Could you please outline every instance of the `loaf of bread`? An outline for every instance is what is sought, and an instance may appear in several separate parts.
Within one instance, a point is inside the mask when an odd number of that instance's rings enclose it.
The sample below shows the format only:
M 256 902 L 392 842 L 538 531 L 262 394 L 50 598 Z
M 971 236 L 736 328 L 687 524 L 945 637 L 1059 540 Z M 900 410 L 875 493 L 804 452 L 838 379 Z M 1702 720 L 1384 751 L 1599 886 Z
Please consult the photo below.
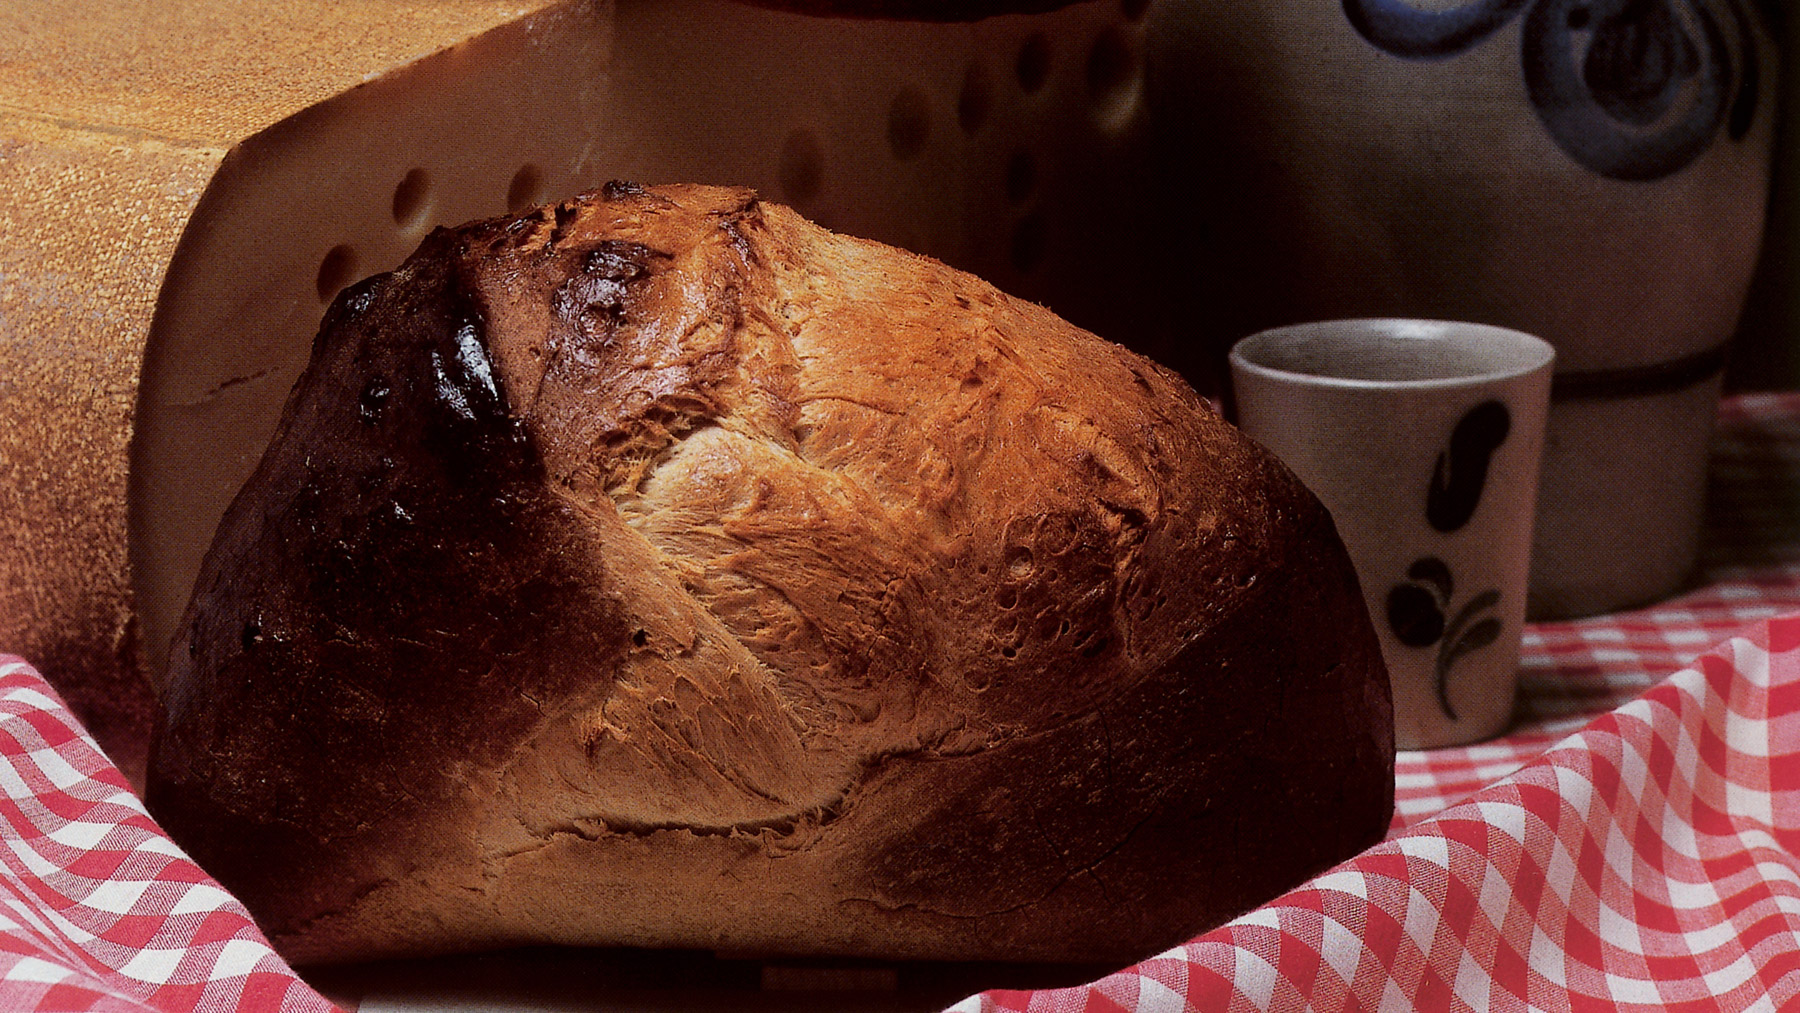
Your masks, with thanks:
M 1392 812 L 1392 723 L 1386 676 L 1353 572 L 1325 510 L 1281 465 L 1218 418 L 1176 375 L 936 261 L 826 231 L 744 189 L 612 185 L 556 206 L 434 233 L 400 269 L 345 290 L 330 310 L 268 454 L 223 518 L 173 651 L 147 788 L 155 818 L 247 904 L 290 960 L 309 962 L 541 943 L 699 948 L 746 953 L 1049 961 L 1130 961 L 1219 923 L 1382 838 Z

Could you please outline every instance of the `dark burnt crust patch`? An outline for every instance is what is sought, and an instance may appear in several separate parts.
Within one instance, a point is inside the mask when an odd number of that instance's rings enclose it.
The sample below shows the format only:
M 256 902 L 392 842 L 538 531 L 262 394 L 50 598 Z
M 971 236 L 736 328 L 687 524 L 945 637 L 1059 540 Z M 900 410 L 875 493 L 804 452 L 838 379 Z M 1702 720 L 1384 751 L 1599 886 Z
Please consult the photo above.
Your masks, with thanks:
M 269 880 L 303 884 L 328 851 L 374 826 L 453 799 L 459 790 L 458 766 L 494 765 L 543 718 L 540 702 L 589 693 L 580 683 L 613 666 L 625 620 L 608 593 L 609 577 L 585 546 L 583 524 L 542 483 L 542 462 L 494 378 L 485 350 L 480 313 L 445 262 L 423 255 L 401 272 L 340 296 L 307 375 L 288 405 L 280 439 L 226 516 L 184 625 L 188 635 L 172 656 L 170 690 L 155 750 L 149 803 L 160 819 L 229 886 L 254 896 L 277 894 Z M 597 664 L 579 673 L 550 662 L 546 642 L 584 651 Z M 386 389 L 371 425 L 369 382 Z M 272 763 L 270 743 L 292 743 Z M 381 862 L 371 862 L 362 879 L 379 878 Z

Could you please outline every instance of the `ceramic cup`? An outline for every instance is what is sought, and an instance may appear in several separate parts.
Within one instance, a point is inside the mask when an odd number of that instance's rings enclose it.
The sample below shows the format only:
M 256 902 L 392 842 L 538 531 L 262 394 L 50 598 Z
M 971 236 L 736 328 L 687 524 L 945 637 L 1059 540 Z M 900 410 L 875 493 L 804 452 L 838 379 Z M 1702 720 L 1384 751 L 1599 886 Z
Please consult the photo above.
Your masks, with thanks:
M 1358 573 L 1390 672 L 1399 748 L 1429 748 L 1477 741 L 1503 732 L 1511 717 L 1530 563 L 1534 516 L 1554 354 L 1549 343 L 1523 332 L 1480 324 L 1404 319 L 1365 319 L 1308 323 L 1261 332 L 1238 342 L 1229 354 L 1238 425 L 1284 460 L 1329 508 Z

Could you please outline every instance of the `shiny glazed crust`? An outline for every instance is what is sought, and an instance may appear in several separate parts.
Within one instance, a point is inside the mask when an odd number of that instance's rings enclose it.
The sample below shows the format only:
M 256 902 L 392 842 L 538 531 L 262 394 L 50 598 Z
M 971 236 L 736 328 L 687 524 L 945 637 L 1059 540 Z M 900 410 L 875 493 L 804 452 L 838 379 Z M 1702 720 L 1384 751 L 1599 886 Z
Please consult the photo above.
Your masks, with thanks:
M 1216 417 L 1175 375 L 933 260 L 826 232 L 742 189 L 614 185 L 550 209 L 436 232 L 402 268 L 344 292 L 328 316 L 274 444 L 222 523 L 170 662 L 170 687 L 151 760 L 149 799 L 155 817 L 249 906 L 291 960 L 322 961 L 541 942 L 920 958 L 1082 961 L 1136 959 L 1234 915 L 1382 837 L 1392 810 L 1392 723 L 1385 672 L 1350 567 L 1324 510 L 1279 464 Z

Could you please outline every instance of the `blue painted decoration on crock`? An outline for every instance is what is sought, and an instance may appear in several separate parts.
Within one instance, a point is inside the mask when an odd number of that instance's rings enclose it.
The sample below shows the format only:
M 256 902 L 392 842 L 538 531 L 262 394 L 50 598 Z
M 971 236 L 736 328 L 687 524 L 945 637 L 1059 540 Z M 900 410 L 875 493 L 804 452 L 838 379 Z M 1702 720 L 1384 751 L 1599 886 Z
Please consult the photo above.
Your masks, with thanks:
M 1752 19 L 1774 20 L 1780 0 L 1475 0 L 1443 10 L 1423 10 L 1404 0 L 1341 0 L 1349 22 L 1364 39 L 1390 55 L 1417 60 L 1448 60 L 1482 43 L 1521 14 L 1521 69 L 1534 112 L 1558 146 L 1577 163 L 1609 178 L 1640 181 L 1664 178 L 1689 165 L 1713 144 L 1721 130 L 1735 142 L 1748 134 L 1764 84 Z

